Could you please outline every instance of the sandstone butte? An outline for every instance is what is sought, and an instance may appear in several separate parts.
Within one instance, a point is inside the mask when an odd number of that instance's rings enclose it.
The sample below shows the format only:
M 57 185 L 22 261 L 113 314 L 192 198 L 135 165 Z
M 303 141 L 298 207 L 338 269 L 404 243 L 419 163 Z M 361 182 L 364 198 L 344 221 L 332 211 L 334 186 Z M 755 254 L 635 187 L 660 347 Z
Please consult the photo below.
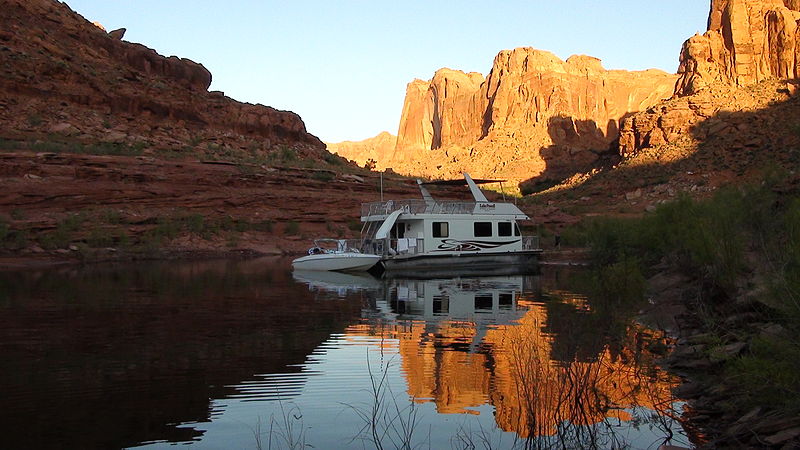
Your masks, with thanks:
M 784 80 L 800 78 L 799 0 L 712 0 L 706 33 L 689 38 L 682 46 L 677 76 L 653 70 L 641 72 L 606 71 L 594 57 L 574 56 L 564 62 L 548 52 L 526 48 L 499 52 L 485 81 L 480 74 L 441 69 L 430 81 L 415 80 L 408 84 L 395 146 L 385 139 L 380 147 L 372 143 L 368 153 L 353 152 L 354 144 L 334 150 L 361 163 L 368 158 L 377 159 L 379 168 L 390 167 L 401 173 L 451 178 L 464 169 L 485 177 L 496 176 L 519 180 L 557 181 L 602 161 L 605 154 L 613 161 L 633 156 L 644 149 L 667 146 L 688 147 L 712 134 L 733 129 L 741 132 L 745 126 L 714 118 L 721 111 L 756 110 L 784 97 L 739 89 L 769 80 Z M 770 140 L 764 133 L 744 139 L 756 143 Z M 792 83 L 785 85 L 789 95 L 796 90 Z M 710 119 L 708 126 L 697 127 Z
M 401 173 L 443 177 L 455 176 L 465 170 L 482 177 L 499 176 L 519 181 L 538 176 L 559 178 L 591 165 L 609 151 L 609 145 L 618 137 L 619 123 L 624 117 L 647 108 L 672 95 L 677 76 L 653 69 L 635 72 L 605 69 L 597 58 L 575 54 L 564 62 L 550 52 L 526 47 L 499 52 L 488 76 L 440 68 L 430 81 L 415 80 L 408 84 L 395 146 L 385 145 L 374 148 L 370 156 L 378 161 L 378 168 L 390 167 Z M 333 146 L 341 155 L 350 158 L 364 156 L 348 152 L 351 147 Z
M 702 139 L 734 130 L 741 133 L 748 124 L 736 123 L 717 117 L 720 112 L 745 111 L 766 108 L 769 102 L 757 95 L 753 95 L 743 88 L 770 80 L 797 79 L 800 75 L 800 26 L 800 0 L 712 0 L 708 22 L 708 30 L 702 35 L 696 35 L 684 42 L 680 55 L 679 78 L 672 99 L 651 109 L 627 118 L 622 122 L 619 146 L 620 155 L 627 157 L 637 154 L 644 149 L 672 145 L 685 146 L 693 131 L 696 138 Z M 748 131 L 743 140 L 763 144 L 771 140 L 769 130 L 762 126 Z M 786 94 L 793 95 L 796 89 L 792 83 L 786 85 Z M 708 124 L 704 127 L 697 126 L 704 122 Z
M 52 135 L 59 138 L 88 143 L 109 142 L 140 145 L 153 149 L 185 150 L 186 146 L 202 146 L 208 153 L 224 146 L 233 152 L 265 155 L 283 146 L 291 147 L 301 155 L 318 158 L 324 157 L 324 144 L 306 131 L 303 121 L 295 113 L 235 101 L 218 92 L 207 92 L 213 76 L 204 66 L 185 58 L 165 57 L 142 45 L 121 40 L 124 29 L 107 32 L 74 12 L 65 4 L 52 0 L 0 0 L 0 53 L 4 62 L 0 69 L 0 135 L 7 139 L 30 140 Z

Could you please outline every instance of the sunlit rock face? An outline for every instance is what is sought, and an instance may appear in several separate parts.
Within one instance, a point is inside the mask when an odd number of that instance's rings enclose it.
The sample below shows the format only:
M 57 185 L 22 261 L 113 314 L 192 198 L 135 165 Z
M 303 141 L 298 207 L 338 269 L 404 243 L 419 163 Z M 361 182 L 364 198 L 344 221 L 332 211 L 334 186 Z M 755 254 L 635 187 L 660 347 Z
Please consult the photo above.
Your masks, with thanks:
M 719 118 L 716 124 L 713 119 L 720 111 L 746 111 L 766 108 L 776 93 L 764 93 L 762 88 L 753 85 L 768 80 L 794 79 L 800 76 L 800 48 L 798 44 L 800 12 L 800 0 L 712 0 L 706 34 L 693 36 L 684 43 L 680 57 L 679 78 L 675 88 L 675 98 L 647 111 L 627 117 L 620 126 L 619 151 L 623 158 L 635 154 L 644 149 L 670 145 L 680 148 L 692 147 L 694 140 L 743 132 L 747 126 Z M 747 130 L 749 136 L 744 143 L 755 145 L 772 140 L 769 136 L 752 136 L 755 131 L 762 130 L 766 132 L 773 127 L 751 126 Z M 710 120 L 708 126 L 701 128 L 697 125 Z M 789 83 L 786 87 L 787 92 L 796 89 Z M 749 86 L 749 90 L 740 88 Z M 772 120 L 765 116 L 763 120 Z
M 360 141 L 346 141 L 335 143 L 326 143 L 328 150 L 329 151 L 351 160 L 363 166 L 370 160 L 377 161 L 382 161 L 389 157 L 393 152 L 396 144 L 397 137 L 387 132 L 382 132 L 376 136 Z
M 521 180 L 550 171 L 558 174 L 595 162 L 617 136 L 619 119 L 632 112 L 640 111 L 671 95 L 677 77 L 658 70 L 634 72 L 604 69 L 599 59 L 587 56 L 573 56 L 564 61 L 549 52 L 526 47 L 502 51 L 496 57 L 491 71 L 485 80 L 480 74 L 447 69 L 438 70 L 430 81 L 415 80 L 408 85 L 394 153 L 390 158 L 379 161 L 379 167 L 391 167 L 400 172 L 447 177 L 465 170 L 477 176 L 501 176 Z
M 680 58 L 681 62 L 679 70 L 680 78 L 676 87 L 676 95 L 689 95 L 716 83 L 727 83 L 743 86 L 770 78 L 796 78 L 800 72 L 800 48 L 797 44 L 798 38 L 797 22 L 800 18 L 800 3 L 796 0 L 712 0 L 708 23 L 708 31 L 702 35 L 695 35 L 684 43 Z

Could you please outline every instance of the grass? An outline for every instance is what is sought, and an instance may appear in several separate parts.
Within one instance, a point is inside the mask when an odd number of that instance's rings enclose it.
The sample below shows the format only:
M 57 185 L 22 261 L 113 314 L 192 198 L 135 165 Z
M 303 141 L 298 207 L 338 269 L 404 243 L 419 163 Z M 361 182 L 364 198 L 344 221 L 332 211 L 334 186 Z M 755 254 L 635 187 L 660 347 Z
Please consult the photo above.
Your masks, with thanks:
M 296 235 L 299 233 L 300 227 L 298 223 L 294 221 L 289 221 L 286 225 L 284 231 L 285 234 L 290 235 Z
M 41 141 L 29 142 L 4 139 L 0 139 L 0 150 L 17 150 L 21 149 L 30 150 L 38 152 L 67 153 L 120 156 L 142 156 L 144 149 L 148 146 L 145 142 L 140 142 L 133 144 L 111 143 L 105 143 L 85 144 L 73 142 Z
M 238 247 L 242 238 L 242 234 L 247 232 L 272 233 L 274 229 L 274 222 L 269 219 L 251 221 L 226 215 L 211 218 L 197 212 L 179 211 L 134 222 L 127 218 L 124 210 L 106 208 L 95 210 L 86 210 L 64 215 L 57 220 L 54 227 L 41 231 L 37 229 L 20 229 L 20 224 L 15 225 L 14 220 L 21 220 L 22 213 L 12 211 L 12 219 L 0 217 L 0 249 L 11 250 L 19 250 L 25 248 L 31 239 L 45 250 L 54 250 L 67 248 L 73 245 L 86 249 L 105 248 L 119 248 L 132 251 L 156 251 L 180 236 L 193 235 L 208 240 L 223 238 L 228 249 Z M 291 221 L 287 226 L 288 233 L 299 233 L 300 224 Z
M 336 177 L 333 173 L 325 171 L 318 171 L 320 172 L 315 172 L 312 174 L 312 178 L 318 181 L 327 182 L 331 181 Z
M 644 282 L 644 275 L 653 273 L 656 265 L 674 267 L 694 281 L 696 294 L 689 299 L 692 312 L 719 343 L 744 342 L 748 344 L 746 351 L 721 361 L 720 377 L 733 393 L 726 408 L 743 413 L 759 404 L 789 415 L 800 413 L 800 344 L 793 338 L 800 330 L 800 196 L 787 187 L 781 174 L 765 173 L 763 184 L 719 190 L 710 200 L 695 200 L 685 196 L 661 205 L 652 213 L 637 219 L 604 218 L 593 220 L 564 232 L 564 240 L 574 245 L 589 245 L 594 266 L 603 268 L 603 275 L 595 279 L 597 290 L 620 297 L 636 297 Z M 778 324 L 784 332 L 766 337 L 753 322 Z M 732 326 L 727 319 L 741 313 L 757 314 L 757 318 Z

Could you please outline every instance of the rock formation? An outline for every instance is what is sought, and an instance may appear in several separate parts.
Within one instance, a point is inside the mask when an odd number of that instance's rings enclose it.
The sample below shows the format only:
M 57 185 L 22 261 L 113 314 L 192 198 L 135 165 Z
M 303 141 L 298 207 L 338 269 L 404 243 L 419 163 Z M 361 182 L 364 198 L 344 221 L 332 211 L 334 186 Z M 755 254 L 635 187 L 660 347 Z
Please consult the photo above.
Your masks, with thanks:
M 479 74 L 441 68 L 429 82 L 414 80 L 408 85 L 394 152 L 390 157 L 379 161 L 379 167 L 392 167 L 400 172 L 437 176 L 454 176 L 464 169 L 478 176 L 500 176 L 521 180 L 543 174 L 554 177 L 562 177 L 597 160 L 617 137 L 619 121 L 628 114 L 645 109 L 672 94 L 676 77 L 658 70 L 635 72 L 604 69 L 598 59 L 587 56 L 573 56 L 564 62 L 550 52 L 529 48 L 501 51 L 495 58 L 493 67 L 486 80 Z
M 0 69 L 0 137 L 25 140 L 38 139 L 61 123 L 71 124 L 69 137 L 84 142 L 112 141 L 180 151 L 188 147 L 224 148 L 243 153 L 256 151 L 266 153 L 283 146 L 303 149 L 301 153 L 320 158 L 324 156 L 324 145 L 315 137 L 307 133 L 304 123 L 296 114 L 267 107 L 236 102 L 220 92 L 207 92 L 213 76 L 203 65 L 185 58 L 165 57 L 142 45 L 122 41 L 124 29 L 106 32 L 74 12 L 65 4 L 52 0 L 0 0 L 0 53 L 5 64 Z
M 797 23 L 800 18 L 800 3 L 796 0 L 712 0 L 708 23 L 708 31 L 702 35 L 696 35 L 685 42 L 681 51 L 680 78 L 676 87 L 676 94 L 681 95 L 693 94 L 710 85 L 721 83 L 727 83 L 743 86 L 770 78 L 786 79 L 800 77 L 800 48 L 797 44 L 799 33 Z
M 627 157 L 647 148 L 668 144 L 675 144 L 687 139 L 701 138 L 734 129 L 721 119 L 699 130 L 697 125 L 712 118 L 722 109 L 733 111 L 765 106 L 766 95 L 737 89 L 772 79 L 792 79 L 800 77 L 800 28 L 796 25 L 800 19 L 800 0 L 712 0 L 707 32 L 690 38 L 684 43 L 680 57 L 679 79 L 676 85 L 673 99 L 649 110 L 626 118 L 621 125 L 619 151 L 622 156 Z M 794 92 L 797 88 L 792 83 L 784 85 L 787 92 Z
M 364 167 L 368 160 L 379 161 L 386 160 L 392 153 L 396 145 L 397 137 L 387 132 L 382 132 L 376 136 L 360 141 L 347 141 L 336 143 L 326 143 L 328 150 L 343 157 L 351 160 Z

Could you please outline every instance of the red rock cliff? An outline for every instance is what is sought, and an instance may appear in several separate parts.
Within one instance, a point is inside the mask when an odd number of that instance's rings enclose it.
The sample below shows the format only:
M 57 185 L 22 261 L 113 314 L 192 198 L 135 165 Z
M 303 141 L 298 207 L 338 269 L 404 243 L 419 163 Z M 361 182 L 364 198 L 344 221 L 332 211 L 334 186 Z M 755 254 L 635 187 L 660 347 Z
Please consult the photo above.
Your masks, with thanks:
M 800 33 L 797 23 L 800 18 L 800 0 L 712 0 L 708 23 L 708 31 L 702 35 L 695 35 L 684 43 L 680 57 L 679 80 L 676 86 L 676 95 L 687 95 L 695 93 L 712 84 L 727 83 L 742 86 L 770 78 L 797 78 L 800 74 L 800 48 L 797 44 Z
M 466 169 L 478 176 L 500 175 L 524 180 L 548 170 L 563 172 L 595 161 L 617 136 L 619 120 L 627 114 L 645 109 L 672 94 L 676 76 L 657 70 L 634 72 L 604 69 L 598 59 L 587 56 L 572 56 L 565 62 L 549 52 L 528 48 L 500 51 L 486 80 L 480 74 L 440 69 L 429 82 L 416 80 L 408 85 L 394 155 L 379 165 L 408 173 L 449 176 Z
M 697 129 L 697 125 L 712 118 L 723 108 L 729 111 L 752 109 L 763 103 L 752 93 L 739 89 L 769 79 L 792 79 L 800 77 L 800 26 L 800 0 L 712 0 L 708 22 L 708 30 L 702 35 L 695 35 L 685 42 L 681 50 L 679 76 L 673 99 L 649 111 L 640 113 L 625 119 L 621 127 L 619 151 L 622 156 L 634 155 L 643 149 L 669 144 L 686 147 L 693 137 L 704 138 L 709 131 L 713 134 L 734 129 L 724 121 L 701 130 Z
M 317 138 L 307 133 L 303 121 L 296 114 L 267 107 L 236 102 L 220 92 L 208 92 L 212 74 L 203 66 L 186 58 L 165 57 L 142 45 L 122 41 L 120 32 L 107 33 L 71 10 L 67 5 L 53 0 L 0 0 L 0 58 L 6 63 L 0 66 L 0 136 L 18 139 L 29 139 L 55 133 L 86 142 L 109 141 L 133 143 L 159 148 L 182 149 L 186 144 L 213 141 L 209 146 L 229 147 L 242 152 L 257 148 L 264 151 L 283 145 L 305 147 L 309 153 L 322 155 L 325 147 Z

